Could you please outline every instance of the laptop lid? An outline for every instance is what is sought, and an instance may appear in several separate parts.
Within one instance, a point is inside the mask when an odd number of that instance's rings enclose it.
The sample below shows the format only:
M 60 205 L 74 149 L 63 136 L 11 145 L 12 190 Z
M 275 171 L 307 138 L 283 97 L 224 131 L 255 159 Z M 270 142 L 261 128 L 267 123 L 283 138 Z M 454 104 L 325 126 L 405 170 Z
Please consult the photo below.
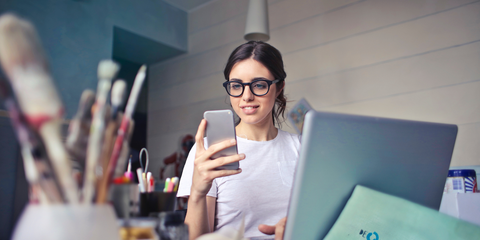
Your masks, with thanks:
M 300 156 L 296 171 L 288 213 L 288 217 L 284 236 L 286 240 L 299 239 L 306 240 L 323 239 L 335 222 L 357 184 L 409 200 L 434 209 L 439 208 L 457 133 L 457 125 L 452 125 L 372 117 L 310 111 L 305 117 Z

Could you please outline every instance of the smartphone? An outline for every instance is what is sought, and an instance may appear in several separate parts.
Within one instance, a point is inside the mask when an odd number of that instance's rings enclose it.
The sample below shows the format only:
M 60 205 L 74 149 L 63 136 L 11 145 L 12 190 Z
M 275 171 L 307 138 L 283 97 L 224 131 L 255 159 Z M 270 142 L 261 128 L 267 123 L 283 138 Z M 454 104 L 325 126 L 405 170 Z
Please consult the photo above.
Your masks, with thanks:
M 235 127 L 234 120 L 234 116 L 231 110 L 216 110 L 212 111 L 208 111 L 204 112 L 204 118 L 207 122 L 206 131 L 207 147 L 214 144 L 227 140 L 236 139 Z M 221 157 L 234 155 L 238 153 L 237 149 L 237 145 L 235 145 L 218 152 L 211 157 L 214 159 Z M 235 170 L 239 168 L 239 163 L 235 162 L 218 167 L 217 170 Z

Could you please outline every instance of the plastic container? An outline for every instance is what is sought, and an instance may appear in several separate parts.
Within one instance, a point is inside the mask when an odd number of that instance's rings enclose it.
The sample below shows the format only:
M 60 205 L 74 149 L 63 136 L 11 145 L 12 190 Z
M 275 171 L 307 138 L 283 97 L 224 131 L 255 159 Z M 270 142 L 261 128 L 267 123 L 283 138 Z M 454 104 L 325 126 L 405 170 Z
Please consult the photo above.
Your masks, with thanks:
M 107 204 L 103 205 L 66 205 L 62 204 L 54 205 L 38 205 L 30 204 L 24 210 L 21 217 L 16 226 L 13 235 L 12 240 L 22 240 L 26 239 L 45 240 L 83 240 L 87 239 L 92 240 L 120 239 L 118 224 L 112 206 Z

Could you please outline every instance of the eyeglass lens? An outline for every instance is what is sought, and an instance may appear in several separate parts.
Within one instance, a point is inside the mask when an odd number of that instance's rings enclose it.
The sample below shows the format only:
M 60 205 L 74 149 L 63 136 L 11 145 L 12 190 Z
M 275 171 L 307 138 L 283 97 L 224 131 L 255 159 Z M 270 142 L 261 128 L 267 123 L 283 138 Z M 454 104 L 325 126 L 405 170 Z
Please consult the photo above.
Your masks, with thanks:
M 265 81 L 263 81 L 259 80 L 261 81 L 256 81 L 251 83 L 250 86 L 251 91 L 256 95 L 260 95 L 259 96 L 267 94 L 269 90 L 269 84 Z M 244 90 L 244 85 L 240 83 L 236 82 L 229 82 L 227 86 L 228 91 L 231 95 L 236 96 L 242 95 L 242 94 Z

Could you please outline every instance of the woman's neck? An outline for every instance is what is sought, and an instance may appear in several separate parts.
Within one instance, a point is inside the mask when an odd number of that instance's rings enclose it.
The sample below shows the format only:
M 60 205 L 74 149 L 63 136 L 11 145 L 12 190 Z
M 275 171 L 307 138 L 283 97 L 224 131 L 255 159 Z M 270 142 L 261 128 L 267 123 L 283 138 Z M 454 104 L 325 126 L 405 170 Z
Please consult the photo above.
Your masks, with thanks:
M 241 122 L 236 126 L 236 135 L 239 137 L 245 138 L 249 140 L 258 141 L 268 141 L 273 139 L 277 136 L 278 132 L 278 130 L 274 125 L 272 121 L 261 124 L 248 124 Z

